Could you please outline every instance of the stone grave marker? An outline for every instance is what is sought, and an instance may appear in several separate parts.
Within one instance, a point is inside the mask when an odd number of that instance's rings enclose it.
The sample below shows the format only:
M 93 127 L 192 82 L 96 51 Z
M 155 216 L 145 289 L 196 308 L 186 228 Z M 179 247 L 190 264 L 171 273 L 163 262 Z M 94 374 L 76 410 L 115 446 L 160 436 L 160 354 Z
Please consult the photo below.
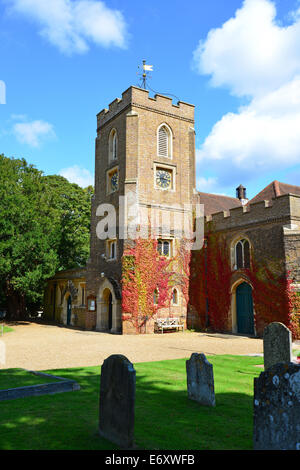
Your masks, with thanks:
M 190 358 L 190 359 L 186 361 L 187 383 L 188 398 L 194 400 L 198 402 L 202 405 L 209 406 L 215 406 L 214 380 L 213 373 L 213 367 L 206 358 L 205 354 L 193 353 Z
M 300 450 L 300 365 L 292 363 L 279 363 L 272 366 L 265 371 L 261 373 L 259 377 L 254 379 L 254 409 L 253 432 L 253 446 L 254 450 Z
M 133 447 L 134 429 L 135 386 L 136 384 L 136 372 L 131 362 L 124 355 L 112 355 L 103 362 L 101 370 L 99 413 L 99 434 L 103 437 L 118 445 L 119 447 L 128 449 Z
M 264 365 L 265 370 L 275 364 L 281 362 L 288 363 L 292 361 L 292 338 L 290 330 L 282 323 L 278 322 L 273 322 L 266 326 L 264 330 L 263 337 Z

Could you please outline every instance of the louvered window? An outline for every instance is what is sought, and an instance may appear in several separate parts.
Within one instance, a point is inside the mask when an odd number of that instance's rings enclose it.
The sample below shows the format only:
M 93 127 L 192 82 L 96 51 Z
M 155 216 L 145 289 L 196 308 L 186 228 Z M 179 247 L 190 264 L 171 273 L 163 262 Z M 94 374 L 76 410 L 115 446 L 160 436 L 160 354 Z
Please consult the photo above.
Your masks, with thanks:
M 162 126 L 159 128 L 158 135 L 158 155 L 168 157 L 169 155 L 169 141 L 169 133 L 166 127 Z

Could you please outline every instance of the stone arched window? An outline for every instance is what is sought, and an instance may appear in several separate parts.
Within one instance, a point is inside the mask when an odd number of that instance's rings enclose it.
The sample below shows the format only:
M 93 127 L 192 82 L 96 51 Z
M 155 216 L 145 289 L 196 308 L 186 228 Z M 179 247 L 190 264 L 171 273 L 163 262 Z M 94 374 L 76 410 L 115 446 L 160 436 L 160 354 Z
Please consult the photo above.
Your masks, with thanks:
M 157 155 L 160 156 L 165 157 L 172 158 L 172 132 L 168 125 L 166 124 L 161 124 L 158 129 L 157 132 Z
M 174 287 L 172 294 L 172 304 L 174 305 L 178 305 L 178 290 L 175 288 Z
M 116 129 L 112 129 L 109 135 L 109 161 L 116 160 L 118 156 L 118 137 Z
M 234 249 L 234 268 L 237 269 L 250 268 L 250 244 L 248 240 L 243 238 L 243 239 L 238 240 L 235 244 Z

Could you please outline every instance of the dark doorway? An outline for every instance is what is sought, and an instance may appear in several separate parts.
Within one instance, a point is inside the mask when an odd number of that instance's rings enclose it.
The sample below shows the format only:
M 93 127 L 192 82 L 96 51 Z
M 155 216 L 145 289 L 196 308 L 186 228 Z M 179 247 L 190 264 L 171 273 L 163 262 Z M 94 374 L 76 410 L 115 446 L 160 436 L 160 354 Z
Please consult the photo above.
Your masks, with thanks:
M 71 295 L 68 297 L 67 304 L 67 325 L 70 325 L 71 323 L 72 304 L 72 300 Z

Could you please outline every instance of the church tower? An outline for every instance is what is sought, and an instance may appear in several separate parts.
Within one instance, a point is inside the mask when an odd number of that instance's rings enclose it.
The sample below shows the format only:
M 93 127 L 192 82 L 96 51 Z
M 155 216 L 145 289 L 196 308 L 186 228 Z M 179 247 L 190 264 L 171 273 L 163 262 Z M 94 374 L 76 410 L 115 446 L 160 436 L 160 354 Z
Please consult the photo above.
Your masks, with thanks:
M 174 256 L 176 250 L 174 241 L 182 228 L 183 209 L 191 206 L 195 192 L 195 151 L 194 106 L 184 102 L 173 104 L 171 98 L 158 94 L 151 98 L 147 90 L 131 86 L 122 95 L 122 99 L 116 99 L 109 105 L 109 109 L 103 109 L 97 116 L 97 133 L 95 149 L 95 192 L 92 204 L 91 225 L 91 243 L 90 258 L 87 266 L 86 289 L 88 310 L 86 327 L 116 333 L 123 333 L 121 300 L 122 256 L 127 242 L 123 227 L 124 213 L 128 216 L 131 206 L 131 213 L 139 225 L 151 224 L 156 228 L 160 252 L 166 256 Z M 109 213 L 109 207 L 114 207 L 115 213 L 116 233 L 110 233 L 107 239 L 99 239 L 99 228 Z M 179 291 L 174 298 L 174 309 L 182 314 L 181 296 Z

